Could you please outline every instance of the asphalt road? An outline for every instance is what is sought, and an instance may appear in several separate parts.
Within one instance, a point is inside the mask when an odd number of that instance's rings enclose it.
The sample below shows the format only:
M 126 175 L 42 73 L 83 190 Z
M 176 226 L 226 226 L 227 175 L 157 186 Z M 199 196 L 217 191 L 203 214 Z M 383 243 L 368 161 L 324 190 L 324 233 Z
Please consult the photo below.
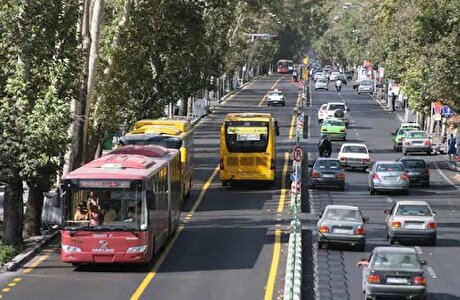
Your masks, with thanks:
M 59 240 L 25 267 L 16 272 L 0 274 L 0 298 L 7 299 L 154 299 L 249 299 L 278 298 L 282 291 L 284 274 L 286 240 L 287 234 L 281 230 L 287 222 L 287 214 L 279 209 L 283 168 L 285 164 L 286 152 L 291 150 L 293 142 L 289 137 L 293 108 L 298 96 L 297 86 L 290 84 L 288 76 L 275 75 L 260 78 L 232 97 L 199 123 L 195 135 L 195 184 L 189 200 L 185 203 L 182 214 L 183 228 L 151 266 L 90 266 L 75 268 L 59 261 Z M 280 125 L 281 134 L 277 142 L 277 182 L 272 188 L 250 185 L 231 188 L 223 188 L 217 176 L 212 178 L 219 161 L 219 128 L 225 114 L 229 112 L 252 112 L 273 112 Z M 266 102 L 261 102 L 266 92 L 276 84 L 287 92 L 287 105 L 283 107 L 266 107 Z M 210 187 L 203 194 L 203 187 L 207 181 Z M 281 206 L 281 210 L 286 210 L 288 206 Z M 275 230 L 281 235 L 275 238 Z
M 460 299 L 460 281 L 459 277 L 460 263 L 460 186 L 457 173 L 437 168 L 442 166 L 441 161 L 446 159 L 445 155 L 426 156 L 422 155 L 413 155 L 425 159 L 430 164 L 431 186 L 427 188 L 416 187 L 410 190 L 410 196 L 405 196 L 389 194 L 370 196 L 367 187 L 367 173 L 359 171 L 346 171 L 346 188 L 344 192 L 323 190 L 311 190 L 309 209 L 311 213 L 303 214 L 305 232 L 313 231 L 317 221 L 314 216 L 329 204 L 357 205 L 370 220 L 367 224 L 367 244 L 365 253 L 340 248 L 328 249 L 318 249 L 313 245 L 311 257 L 306 260 L 308 265 L 316 266 L 315 272 L 309 272 L 314 275 L 313 282 L 304 282 L 304 286 L 315 287 L 312 293 L 305 293 L 307 300 L 309 295 L 316 294 L 316 299 L 363 299 L 361 285 L 362 271 L 354 266 L 360 258 L 367 258 L 374 247 L 388 244 L 384 227 L 384 210 L 389 209 L 396 200 L 426 200 L 437 213 L 438 229 L 438 245 L 434 247 L 420 245 L 416 247 L 422 259 L 428 261 L 425 269 L 428 280 L 429 299 Z M 371 151 L 371 160 L 398 159 L 402 154 L 393 152 L 390 133 L 395 131 L 401 122 L 394 113 L 386 111 L 369 95 L 359 95 L 349 86 L 343 88 L 339 94 L 331 85 L 330 91 L 312 91 L 312 106 L 305 110 L 310 117 L 310 137 L 305 146 L 311 154 L 311 159 L 317 156 L 317 148 L 316 144 L 319 139 L 319 126 L 317 120 L 317 111 L 321 105 L 330 101 L 345 101 L 350 110 L 351 121 L 346 142 L 361 142 L 367 144 Z M 334 142 L 332 156 L 336 157 L 342 142 Z M 311 241 L 316 242 L 314 233 Z M 307 248 L 311 247 L 308 243 Z

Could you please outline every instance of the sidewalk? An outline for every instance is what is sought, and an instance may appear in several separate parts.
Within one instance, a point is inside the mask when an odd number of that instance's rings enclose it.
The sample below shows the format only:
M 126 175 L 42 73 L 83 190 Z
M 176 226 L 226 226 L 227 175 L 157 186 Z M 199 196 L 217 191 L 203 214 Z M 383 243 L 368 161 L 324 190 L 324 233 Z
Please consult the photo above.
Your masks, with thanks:
M 402 123 L 406 122 L 405 119 L 405 111 L 403 110 L 398 110 L 392 111 L 391 107 L 387 107 L 387 101 L 385 98 L 381 99 L 376 99 L 378 98 L 373 95 L 370 96 L 381 106 L 383 110 L 393 113 L 400 121 Z M 441 155 L 446 158 L 442 162 L 444 168 L 456 172 L 460 172 L 460 164 L 455 162 L 449 161 L 448 156 L 445 154 L 441 154 L 436 151 L 435 152 L 436 155 Z

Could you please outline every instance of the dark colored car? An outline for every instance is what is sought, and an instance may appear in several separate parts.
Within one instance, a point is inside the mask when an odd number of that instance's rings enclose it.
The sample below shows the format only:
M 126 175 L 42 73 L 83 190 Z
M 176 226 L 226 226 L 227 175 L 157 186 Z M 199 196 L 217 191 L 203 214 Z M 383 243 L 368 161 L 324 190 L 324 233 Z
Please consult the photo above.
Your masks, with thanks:
M 372 252 L 370 258 L 359 262 L 357 267 L 363 267 L 363 275 L 362 288 L 364 295 L 364 299 L 374 299 L 377 297 L 403 297 L 403 299 L 411 299 L 426 300 L 426 287 L 427 281 L 424 275 L 423 266 L 426 263 L 419 258 L 415 249 L 411 247 L 376 247 Z
M 423 159 L 411 158 L 400 158 L 398 161 L 402 163 L 409 177 L 410 184 L 412 185 L 416 184 L 420 184 L 424 186 L 430 186 L 430 174 L 429 169 L 426 163 Z
M 335 187 L 343 191 L 345 188 L 345 174 L 343 170 L 342 166 L 339 160 L 335 158 L 317 158 L 312 168 L 310 175 L 310 184 L 311 188 L 326 187 Z

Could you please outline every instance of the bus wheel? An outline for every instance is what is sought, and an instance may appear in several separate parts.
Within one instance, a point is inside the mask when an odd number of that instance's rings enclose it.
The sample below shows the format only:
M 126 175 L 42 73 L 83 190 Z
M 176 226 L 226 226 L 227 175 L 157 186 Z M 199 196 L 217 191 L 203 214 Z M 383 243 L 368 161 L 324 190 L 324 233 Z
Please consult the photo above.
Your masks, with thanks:
M 227 187 L 229 186 L 229 181 L 227 180 L 223 180 L 222 182 L 222 186 Z

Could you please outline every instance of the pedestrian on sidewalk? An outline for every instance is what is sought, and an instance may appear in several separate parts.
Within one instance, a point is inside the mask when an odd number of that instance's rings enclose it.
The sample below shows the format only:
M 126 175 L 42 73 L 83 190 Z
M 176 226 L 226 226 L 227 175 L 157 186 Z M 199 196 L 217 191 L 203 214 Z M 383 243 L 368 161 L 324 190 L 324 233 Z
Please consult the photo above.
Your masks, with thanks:
M 392 95 L 392 101 L 391 99 L 392 107 L 392 111 L 395 111 L 395 106 L 396 100 L 398 96 L 393 90 Z
M 452 133 L 451 133 L 448 139 L 447 144 L 448 156 L 449 160 L 452 160 L 454 155 L 456 155 L 456 139 Z

